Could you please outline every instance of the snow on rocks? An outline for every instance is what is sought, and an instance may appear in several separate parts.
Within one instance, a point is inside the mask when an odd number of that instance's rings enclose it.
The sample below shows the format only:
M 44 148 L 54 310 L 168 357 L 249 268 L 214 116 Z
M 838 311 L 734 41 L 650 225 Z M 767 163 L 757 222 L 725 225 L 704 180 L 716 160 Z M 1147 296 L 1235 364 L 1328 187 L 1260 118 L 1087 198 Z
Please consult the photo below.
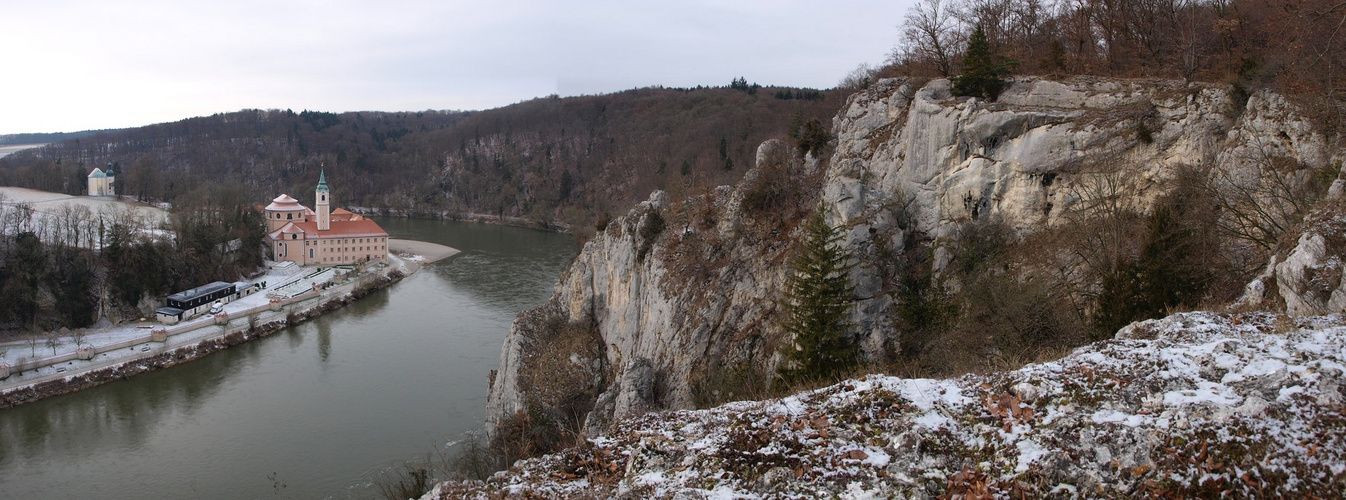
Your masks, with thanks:
M 608 435 L 564 452 L 519 462 L 484 482 L 443 482 L 424 498 L 607 497 L 630 498 L 927 498 L 950 494 L 1043 497 L 1221 496 L 1334 497 L 1346 488 L 1346 325 L 1346 317 L 1291 318 L 1269 314 L 1185 313 L 1131 325 L 1112 340 L 1089 345 L 1058 361 L 1028 366 L 1016 371 L 943 380 L 909 379 L 872 375 L 777 400 L 735 403 L 708 410 L 653 413 L 618 423 Z

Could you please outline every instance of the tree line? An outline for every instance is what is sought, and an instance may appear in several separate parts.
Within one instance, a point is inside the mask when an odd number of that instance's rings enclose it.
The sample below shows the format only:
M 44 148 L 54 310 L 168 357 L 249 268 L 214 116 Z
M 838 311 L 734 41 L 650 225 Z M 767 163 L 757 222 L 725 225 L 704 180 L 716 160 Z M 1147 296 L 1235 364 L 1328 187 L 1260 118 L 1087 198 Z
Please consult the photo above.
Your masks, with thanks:
M 1191 81 L 1228 81 L 1246 89 L 1272 85 L 1287 93 L 1310 94 L 1340 100 L 1346 48 L 1346 36 L 1341 31 L 1346 20 L 1346 4 L 1331 0 L 923 0 L 909 10 L 901 25 L 901 41 L 892 54 L 890 72 L 946 77 L 961 74 L 964 55 L 976 29 L 981 28 L 991 51 L 1003 57 L 1017 74 L 1179 78 Z
M 0 296 L 0 336 L 28 336 L 34 338 L 41 331 L 89 326 L 102 317 L 117 320 L 133 320 L 151 315 L 163 296 L 214 281 L 236 281 L 259 270 L 263 257 L 264 216 L 248 200 L 239 186 L 209 184 L 194 190 L 193 195 L 171 211 L 166 222 L 150 220 L 127 206 L 98 212 L 70 203 L 52 213 L 37 212 L 30 204 L 0 200 Z

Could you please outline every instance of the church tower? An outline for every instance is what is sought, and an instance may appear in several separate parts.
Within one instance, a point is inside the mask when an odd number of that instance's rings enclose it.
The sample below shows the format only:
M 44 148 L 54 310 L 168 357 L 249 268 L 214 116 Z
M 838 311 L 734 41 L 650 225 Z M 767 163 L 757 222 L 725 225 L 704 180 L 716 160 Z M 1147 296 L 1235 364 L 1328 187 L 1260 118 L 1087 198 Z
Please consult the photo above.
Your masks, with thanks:
M 316 190 L 316 205 L 317 229 L 320 231 L 326 231 L 330 230 L 330 220 L 329 189 L 325 180 L 325 171 L 320 172 L 320 180 Z

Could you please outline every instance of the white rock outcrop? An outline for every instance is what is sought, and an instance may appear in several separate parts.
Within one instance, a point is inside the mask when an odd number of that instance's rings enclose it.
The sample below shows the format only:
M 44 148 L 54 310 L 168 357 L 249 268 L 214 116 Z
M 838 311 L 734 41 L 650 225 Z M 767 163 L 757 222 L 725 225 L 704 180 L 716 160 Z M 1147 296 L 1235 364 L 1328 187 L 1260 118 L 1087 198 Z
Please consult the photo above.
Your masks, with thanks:
M 1185 313 L 1132 325 L 1115 340 L 1095 343 L 1058 360 L 1011 371 L 937 380 L 871 375 L 781 399 L 733 403 L 707 410 L 656 413 L 620 422 L 607 434 L 560 453 L 522 461 L 483 482 L 451 482 L 438 485 L 425 499 L 472 498 L 886 498 L 1007 497 L 1046 498 L 1339 497 L 1346 485 L 1346 332 L 1341 316 L 1291 318 L 1265 313 L 1239 315 Z

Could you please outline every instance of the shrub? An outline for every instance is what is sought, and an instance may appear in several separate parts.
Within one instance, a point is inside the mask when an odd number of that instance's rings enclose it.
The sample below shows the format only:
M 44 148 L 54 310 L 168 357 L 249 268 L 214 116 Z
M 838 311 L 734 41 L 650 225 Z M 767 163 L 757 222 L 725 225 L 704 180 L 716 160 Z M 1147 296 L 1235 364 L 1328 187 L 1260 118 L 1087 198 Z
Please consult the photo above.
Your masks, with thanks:
M 803 154 L 813 154 L 814 157 L 820 157 L 827 145 L 832 140 L 832 135 L 818 118 L 812 118 L 803 124 L 799 132 L 799 136 L 797 140 L 797 145 Z
M 643 262 L 652 248 L 656 238 L 666 229 L 666 223 L 663 217 L 657 209 L 650 208 L 642 219 L 638 234 L 640 240 L 637 255 L 638 262 Z
M 814 174 L 804 173 L 801 158 L 794 148 L 775 142 L 772 147 L 768 148 L 764 157 L 755 168 L 746 175 L 742 184 L 740 207 L 746 219 L 773 230 L 788 230 L 795 222 L 806 218 L 810 210 L 811 200 L 817 196 L 817 187 L 821 180 L 821 169 Z
M 426 466 L 406 463 L 390 472 L 386 472 L 375 480 L 381 494 L 386 500 L 401 500 L 419 498 L 429 492 L 433 485 L 430 476 L 430 472 Z

